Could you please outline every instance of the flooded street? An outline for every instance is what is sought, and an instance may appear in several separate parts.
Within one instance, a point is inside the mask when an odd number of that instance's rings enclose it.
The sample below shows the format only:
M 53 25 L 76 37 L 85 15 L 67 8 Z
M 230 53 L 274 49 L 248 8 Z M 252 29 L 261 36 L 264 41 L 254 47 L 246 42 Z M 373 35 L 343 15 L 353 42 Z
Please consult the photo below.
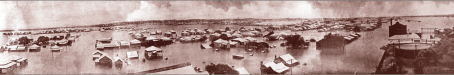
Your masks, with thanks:
M 317 50 L 314 45 L 307 49 L 288 49 L 279 45 L 286 41 L 282 40 L 274 41 L 269 41 L 270 45 L 276 45 L 276 48 L 270 48 L 270 51 L 264 53 L 256 51 L 250 52 L 240 46 L 240 48 L 222 49 L 218 51 L 215 51 L 216 48 L 208 49 L 201 49 L 200 44 L 208 44 L 209 42 L 180 43 L 178 42 L 170 45 L 159 47 L 164 50 L 164 57 L 168 57 L 168 60 L 147 60 L 146 62 L 142 62 L 145 47 L 124 47 L 102 50 L 112 58 L 118 54 L 122 59 L 126 57 L 126 52 L 133 51 L 139 51 L 139 59 L 130 59 L 131 65 L 123 65 L 123 69 L 97 67 L 92 59 L 92 54 L 96 51 L 95 46 L 95 39 L 108 38 L 113 37 L 113 41 L 128 41 L 132 40 L 131 35 L 127 33 L 131 31 L 113 31 L 100 32 L 98 31 L 73 33 L 76 34 L 81 34 L 81 35 L 72 46 L 59 46 L 65 50 L 58 52 L 50 52 L 50 47 L 44 48 L 39 52 L 10 52 L 10 54 L 24 57 L 29 59 L 29 65 L 17 71 L 18 74 L 107 74 L 130 73 L 134 73 L 147 70 L 159 68 L 187 62 L 191 62 L 194 67 L 204 67 L 205 64 L 214 63 L 222 63 L 237 67 L 244 67 L 252 74 L 260 74 L 260 61 L 269 62 L 273 60 L 275 55 L 279 56 L 286 54 L 290 54 L 296 58 L 299 62 L 308 64 L 306 65 L 300 65 L 293 67 L 291 72 L 287 72 L 287 74 L 330 74 L 334 73 L 351 74 L 355 73 L 360 74 L 364 74 L 373 72 L 380 59 L 383 51 L 378 48 L 385 44 L 387 39 L 386 35 L 388 34 L 386 26 L 385 26 L 374 31 L 360 33 L 362 37 L 350 44 L 346 45 L 345 50 L 340 49 L 334 50 Z M 240 28 L 242 26 L 230 25 L 188 25 L 176 26 L 154 25 L 148 25 L 146 26 L 139 26 L 139 28 L 151 28 L 149 31 L 163 30 L 162 31 L 176 30 L 179 35 L 182 29 L 193 28 L 203 29 L 207 28 L 212 29 L 223 29 L 227 27 L 234 29 Z M 314 30 L 307 31 L 301 31 L 295 32 L 303 35 L 306 39 L 314 38 L 318 39 L 322 38 L 325 33 Z M 240 60 L 236 59 L 232 59 L 232 55 L 243 55 L 246 57 Z M 28 35 L 34 38 L 41 36 L 39 35 Z M 163 37 L 160 35 L 151 35 L 158 38 Z M 2 40 L 7 40 L 7 36 L 2 36 Z M 65 35 L 63 34 L 44 34 L 47 35 Z M 278 31 L 275 33 L 286 32 L 291 32 L 289 31 Z M 340 34 L 345 34 L 350 33 L 340 31 Z M 254 37 L 260 40 L 264 39 L 261 37 Z M 259 26 L 244 26 L 247 28 Z M 269 33 L 267 32 L 262 32 L 262 34 Z M 253 56 L 248 55 L 253 53 Z M 132 31 L 133 32 L 140 32 L 138 31 Z M 151 36 L 147 34 L 146 36 Z

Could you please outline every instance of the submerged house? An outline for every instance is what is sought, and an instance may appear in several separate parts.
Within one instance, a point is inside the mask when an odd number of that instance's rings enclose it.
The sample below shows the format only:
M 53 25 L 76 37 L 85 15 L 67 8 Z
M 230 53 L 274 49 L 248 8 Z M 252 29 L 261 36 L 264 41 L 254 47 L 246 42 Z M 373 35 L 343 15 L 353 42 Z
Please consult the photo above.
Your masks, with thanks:
M 97 51 L 93 53 L 93 60 L 99 59 L 99 58 L 105 54 L 105 53 L 98 50 Z
M 120 59 L 122 58 L 116 57 L 114 58 L 115 62 L 115 67 L 121 69 L 123 66 L 123 60 Z
M 270 62 L 266 64 L 264 64 L 265 68 L 265 70 L 264 68 L 265 72 L 269 72 L 266 74 L 281 74 L 290 69 L 290 68 L 286 66 L 282 63 L 277 63 L 277 64 L 274 62 Z
M 2 53 L 1 55 L 0 53 L 0 58 L 3 58 L 1 59 L 0 60 L 0 74 L 14 74 L 14 70 L 17 68 L 23 67 L 23 66 L 28 64 L 28 59 L 26 58 L 21 57 L 14 55 L 10 55 L 7 53 Z
M 134 59 L 135 58 L 139 58 L 138 51 L 130 51 L 132 52 L 127 52 L 127 58 Z
M 113 63 L 112 62 L 112 58 L 106 55 L 102 55 L 100 58 L 95 60 L 95 64 L 108 67 L 111 67 Z
M 286 55 L 281 55 L 283 56 L 278 57 L 277 61 L 280 62 L 282 62 L 284 65 L 289 66 L 293 66 L 298 64 L 299 63 L 293 56 L 289 54 L 284 54 Z
M 40 50 L 40 46 L 39 46 L 35 44 L 34 44 L 28 48 L 30 52 L 31 51 L 39 51 Z

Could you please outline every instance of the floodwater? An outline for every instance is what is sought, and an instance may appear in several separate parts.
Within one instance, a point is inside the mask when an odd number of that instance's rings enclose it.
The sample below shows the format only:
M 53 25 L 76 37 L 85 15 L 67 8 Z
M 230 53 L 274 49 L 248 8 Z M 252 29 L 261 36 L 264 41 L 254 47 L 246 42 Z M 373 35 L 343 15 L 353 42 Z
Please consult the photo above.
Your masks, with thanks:
M 133 51 L 139 51 L 139 59 L 130 59 L 131 66 L 124 64 L 122 69 L 118 69 L 114 66 L 111 68 L 107 68 L 97 67 L 92 59 L 92 53 L 96 51 L 95 46 L 95 40 L 97 39 L 113 37 L 114 41 L 124 40 L 127 41 L 132 40 L 131 35 L 127 32 L 140 32 L 140 30 L 132 31 L 111 31 L 101 32 L 97 31 L 74 33 L 75 34 L 81 34 L 81 35 L 72 46 L 59 46 L 65 49 L 60 52 L 50 52 L 50 47 L 44 48 L 39 52 L 9 52 L 9 54 L 21 56 L 29 59 L 29 66 L 17 70 L 17 74 L 106 74 L 133 73 L 182 63 L 191 62 L 194 67 L 204 67 L 205 64 L 214 63 L 221 63 L 230 65 L 236 68 L 245 67 L 247 71 L 252 74 L 260 74 L 260 61 L 266 63 L 272 61 L 275 55 L 279 56 L 286 54 L 290 54 L 301 63 L 306 63 L 307 65 L 300 64 L 300 65 L 292 67 L 291 71 L 290 71 L 285 74 L 368 74 L 374 71 L 384 51 L 379 49 L 379 48 L 387 43 L 388 29 L 389 25 L 385 23 L 382 27 L 372 31 L 359 33 L 363 35 L 357 40 L 345 46 L 345 49 L 319 50 L 312 46 L 307 49 L 288 49 L 278 45 L 286 41 L 269 41 L 269 45 L 275 45 L 278 47 L 269 49 L 269 52 L 264 53 L 257 51 L 250 52 L 243 48 L 220 49 L 219 51 L 214 51 L 215 48 L 209 49 L 201 49 L 199 45 L 210 43 L 208 42 L 178 43 L 160 47 L 164 52 L 164 57 L 168 57 L 168 60 L 147 60 L 146 62 L 142 62 L 144 55 L 144 47 L 125 47 L 102 50 L 112 58 L 118 54 L 122 58 L 126 58 L 126 52 Z M 209 29 L 223 29 L 226 27 L 237 29 L 243 26 L 232 25 L 182 25 L 178 26 L 158 25 L 143 25 L 138 28 L 153 28 L 149 31 L 161 30 L 164 31 L 174 30 L 178 32 L 178 34 L 184 29 L 188 28 Z M 301 31 L 295 32 L 303 35 L 306 38 L 313 38 L 320 39 L 324 33 L 313 30 L 308 31 Z M 5 43 L 10 36 L 5 36 L 0 37 L 0 43 Z M 245 59 L 233 59 L 231 55 L 244 55 Z M 39 35 L 27 35 L 36 39 Z M 342 35 L 349 33 L 347 32 L 339 31 Z M 160 38 L 162 35 L 151 35 Z M 260 26 L 244 26 L 247 28 Z M 264 39 L 261 37 L 254 37 L 260 40 Z M 48 35 L 58 35 L 56 34 L 45 34 Z M 274 33 L 280 33 L 281 31 L 278 31 Z M 248 55 L 253 53 L 253 56 Z M 290 31 L 282 31 L 286 32 Z

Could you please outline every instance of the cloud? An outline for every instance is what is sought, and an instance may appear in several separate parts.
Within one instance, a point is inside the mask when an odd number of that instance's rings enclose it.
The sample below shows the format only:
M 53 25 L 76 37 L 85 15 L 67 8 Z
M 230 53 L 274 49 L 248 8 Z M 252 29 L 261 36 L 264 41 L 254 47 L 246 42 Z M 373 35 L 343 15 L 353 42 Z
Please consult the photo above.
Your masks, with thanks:
M 175 19 L 213 19 L 236 18 L 302 18 L 319 17 L 314 13 L 314 11 L 309 3 L 300 1 L 286 2 L 255 1 L 204 1 L 206 2 L 200 1 L 184 1 L 162 2 L 163 1 L 157 2 L 149 2 L 141 1 L 141 9 L 136 10 L 132 13 L 128 15 L 128 21 L 143 20 L 152 20 Z
M 124 21 L 127 16 L 125 16 L 138 8 L 139 7 L 134 4 L 138 2 L 122 1 L 3 1 L 0 6 L 5 12 L 0 13 L 0 15 L 9 15 L 7 16 L 0 16 L 0 18 L 5 19 L 0 21 L 4 27 L 0 28 L 0 30 L 9 29 L 17 29 L 10 26 L 17 26 L 21 28 L 19 29 L 38 28 L 61 27 L 66 26 L 79 26 L 96 24 L 113 22 L 114 21 Z
M 0 12 L 0 22 L 1 28 L 15 28 L 13 29 L 25 28 L 25 23 L 23 19 L 22 11 L 17 9 L 17 4 L 13 2 L 0 2 L 0 10 L 4 12 Z

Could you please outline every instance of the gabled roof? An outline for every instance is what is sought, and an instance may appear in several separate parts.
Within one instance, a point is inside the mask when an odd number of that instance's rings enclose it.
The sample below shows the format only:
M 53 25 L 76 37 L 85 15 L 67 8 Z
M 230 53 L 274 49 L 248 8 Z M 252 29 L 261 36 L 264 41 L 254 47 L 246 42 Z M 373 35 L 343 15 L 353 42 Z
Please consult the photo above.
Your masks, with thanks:
M 263 65 L 266 67 L 270 67 L 274 65 L 276 65 L 276 63 L 274 62 L 269 62 Z
M 97 50 L 97 51 L 93 53 L 93 55 L 97 54 L 104 55 L 104 52 L 102 52 L 99 50 Z
M 132 43 L 141 43 L 139 40 L 135 39 L 130 41 Z
M 287 70 L 290 68 L 286 66 L 282 63 L 277 63 L 279 64 L 271 65 L 271 67 L 275 72 L 282 73 L 282 72 Z
M 60 47 L 56 45 L 50 48 L 54 49 L 58 49 Z
M 150 46 L 152 47 L 148 47 L 148 48 L 144 50 L 149 51 L 159 51 L 163 50 L 154 46 Z
M 35 44 L 34 44 L 28 48 L 38 48 L 41 47 Z
M 120 61 L 120 62 L 124 61 L 119 57 L 118 56 L 114 58 L 115 63 L 116 62 Z
M 103 55 L 98 59 L 95 60 L 95 62 L 99 62 L 101 60 L 108 60 L 112 61 L 112 58 L 106 55 L 106 54 L 104 55 Z
M 404 25 L 398 22 L 394 23 L 396 24 L 391 25 L 392 27 L 399 26 L 407 26 L 405 25 Z
M 288 54 L 286 54 L 279 57 L 285 61 L 288 61 L 294 59 L 295 59 L 292 55 Z

